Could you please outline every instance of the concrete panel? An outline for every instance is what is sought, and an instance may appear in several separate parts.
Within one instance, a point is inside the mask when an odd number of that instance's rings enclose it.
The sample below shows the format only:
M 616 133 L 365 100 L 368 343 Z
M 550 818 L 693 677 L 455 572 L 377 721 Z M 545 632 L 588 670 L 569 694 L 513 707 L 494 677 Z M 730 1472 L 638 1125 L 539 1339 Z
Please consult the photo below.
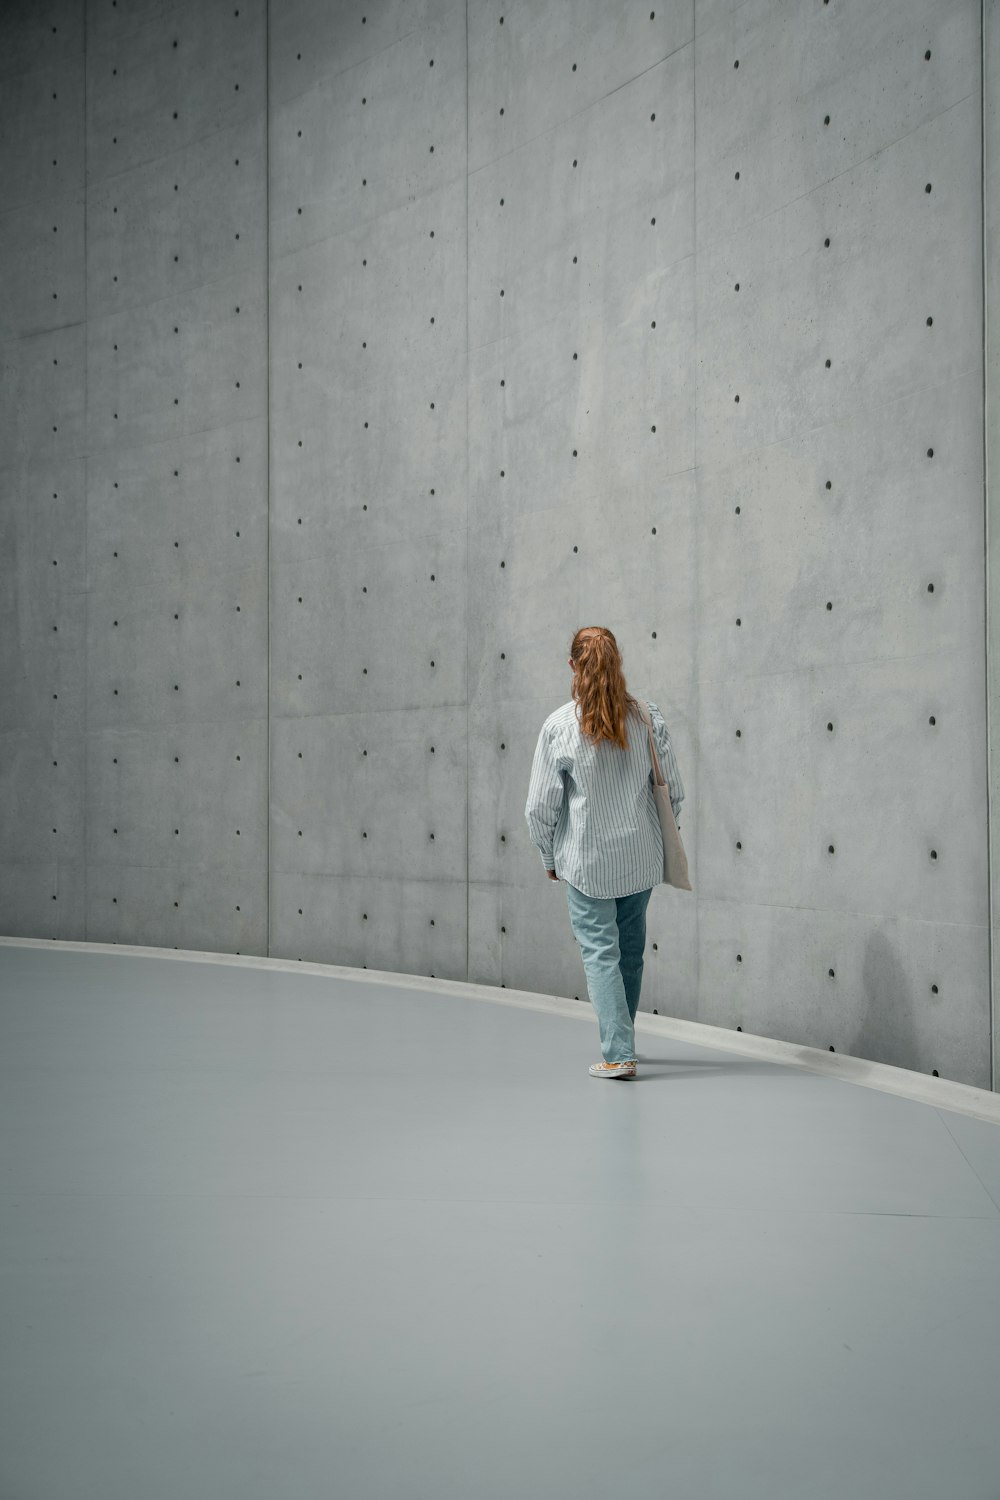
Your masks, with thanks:
M 288 624 L 272 636 L 272 666 L 280 683 L 272 698 L 275 715 L 332 712 L 384 711 L 395 706 L 419 709 L 429 703 L 447 707 L 464 697 L 465 651 L 452 608 L 461 601 L 464 558 L 463 542 L 428 539 L 413 543 L 403 555 L 398 547 L 361 546 L 353 555 L 310 558 L 287 569 L 274 567 L 272 579 L 275 601 L 283 609 Z M 405 779 L 396 791 L 387 788 L 386 796 L 410 797 Z M 399 600 L 408 600 L 405 616 L 399 614 Z M 406 620 L 398 640 L 393 633 Z
M 702 894 L 713 899 L 814 909 L 857 910 L 984 928 L 987 922 L 987 865 L 982 819 L 970 805 L 969 789 L 986 776 L 983 721 L 964 717 L 963 708 L 982 679 L 983 664 L 955 654 L 830 667 L 810 673 L 788 672 L 701 684 L 701 731 L 707 743 L 700 761 L 699 871 Z
M 981 181 L 979 99 L 968 99 L 814 192 L 719 241 L 699 257 L 698 339 L 701 358 L 698 394 L 698 460 L 709 463 L 776 442 L 791 432 L 820 430 L 849 412 L 890 405 L 901 397 L 970 373 L 982 379 L 978 339 L 982 324 L 981 249 L 967 219 Z M 935 453 L 947 458 L 939 440 Z
M 426 381 L 437 366 L 452 367 L 464 357 L 466 335 L 463 285 L 465 274 L 465 184 L 453 183 L 436 188 L 420 205 L 424 231 L 412 244 L 412 212 L 404 207 L 387 212 L 382 243 L 372 244 L 370 232 L 362 227 L 294 249 L 277 261 L 271 288 L 271 404 L 288 420 L 298 413 L 302 422 L 320 426 L 343 419 L 346 431 L 336 435 L 344 463 L 363 450 L 356 441 L 365 419 L 356 412 L 341 418 L 340 404 L 363 395 L 368 403 L 388 381 L 397 384 L 393 401 L 404 399 L 419 374 Z M 318 296 L 330 301 L 321 319 L 314 314 Z M 462 219 L 461 237 L 453 228 L 450 239 L 443 228 Z M 436 457 L 436 463 L 464 456 L 450 451 Z M 418 296 L 427 306 L 418 319 L 414 311 Z M 417 459 L 410 453 L 410 475 Z M 382 443 L 395 435 L 382 432 Z
M 408 74 L 407 86 L 416 88 L 433 56 L 438 67 L 434 49 L 424 52 L 425 43 L 432 38 L 464 31 L 465 0 L 380 0 L 375 4 L 353 5 L 336 0 L 281 0 L 280 9 L 272 9 L 272 24 L 268 39 L 270 66 L 269 94 L 274 118 L 292 100 L 339 77 L 354 90 L 359 107 L 367 90 L 354 88 L 357 80 L 368 76 L 364 69 L 374 69 L 374 79 L 389 79 L 409 55 L 421 71 Z M 392 56 L 395 49 L 410 38 L 410 45 Z M 427 73 L 428 86 L 433 87 L 434 74 Z M 383 95 L 380 103 L 391 102 Z
M 76 497 L 73 502 L 50 510 L 44 500 L 39 507 L 38 546 L 14 544 L 13 554 L 23 590 L 0 611 L 0 666 L 10 687 L 3 704 L 4 796 L 0 805 L 0 842 L 8 868 L 4 887 L 17 892 L 22 874 L 34 868 L 49 885 L 59 886 L 58 872 L 63 861 L 82 866 L 86 801 L 83 794 L 86 699 L 86 598 L 73 585 L 74 538 L 81 543 L 82 463 L 77 461 L 55 480 Z M 62 930 L 60 913 L 44 904 L 37 933 L 47 935 Z M 11 515 L 26 517 L 33 488 L 24 483 L 12 498 Z M 0 523 L 0 545 L 6 546 L 11 534 L 5 518 Z M 70 579 L 57 579 L 52 553 L 61 562 Z
M 385 336 L 368 339 L 361 312 L 321 333 L 331 284 L 323 274 L 310 274 L 298 264 L 276 273 L 285 286 L 271 298 L 272 346 L 276 349 L 272 396 L 273 502 L 276 520 L 276 558 L 283 560 L 286 548 L 330 544 L 342 549 L 345 538 L 339 522 L 331 532 L 326 517 L 326 502 L 357 512 L 360 539 L 382 523 L 383 506 L 391 501 L 400 510 L 398 525 L 407 533 L 440 535 L 445 517 L 464 523 L 463 496 L 466 399 L 462 350 L 456 348 L 456 320 L 438 336 L 435 314 L 409 315 L 408 348 L 390 352 Z M 298 537 L 300 516 L 308 544 Z M 285 529 L 294 516 L 292 533 Z
M 0 339 L 5 341 L 83 322 L 85 307 L 84 264 L 84 208 L 82 195 L 45 196 L 2 214 L 2 240 L 3 274 L 0 280 Z
M 698 210 L 698 511 L 712 542 L 699 545 L 699 1015 L 767 1034 L 813 1038 L 813 1042 L 989 1085 L 991 1064 L 981 1041 L 989 1031 L 987 856 L 982 807 L 985 767 L 979 332 L 983 316 L 976 223 L 980 170 L 977 7 L 890 14 L 840 15 L 834 36 L 813 11 L 767 98 L 744 88 L 769 54 L 789 46 L 770 6 L 750 6 L 698 39 Z M 909 81 L 897 101 L 871 84 L 893 58 Z M 849 924 L 812 922 L 812 913 L 840 908 Z M 754 984 L 754 954 L 766 952 L 766 981 Z M 734 908 L 750 922 L 738 938 L 731 927 Z M 803 945 L 799 920 L 808 913 L 813 937 Z
M 698 1021 L 776 1036 L 785 1040 L 949 1078 L 962 1077 L 977 1087 L 989 1088 L 988 1009 L 982 998 L 988 987 L 989 954 L 988 931 L 982 927 L 916 920 L 856 910 L 818 912 L 806 906 L 743 904 L 735 920 L 733 902 L 699 902 L 699 972 L 702 999 Z
M 89 503 L 92 537 L 87 556 L 88 584 L 98 599 L 131 598 L 141 608 L 143 586 L 169 589 L 184 581 L 204 587 L 212 570 L 237 578 L 244 572 L 260 592 L 261 623 L 266 630 L 266 474 L 267 452 L 264 424 L 250 421 L 235 427 L 196 432 L 131 449 L 104 448 L 88 458 Z M 89 719 L 94 726 L 117 721 L 110 693 L 90 706 Z M 173 543 L 199 527 L 202 547 L 181 549 Z M 238 599 L 240 617 L 253 619 L 247 598 Z M 95 627 L 104 632 L 107 618 L 91 610 Z M 130 690 L 142 691 L 141 675 L 137 675 Z M 197 652 L 198 642 L 192 637 L 185 648 Z M 107 636 L 103 650 L 109 650 L 116 638 Z
M 955 105 L 980 98 L 980 0 L 910 0 L 905 4 L 868 5 L 865 0 L 821 4 L 811 0 L 757 0 L 729 5 L 730 15 L 712 0 L 698 0 L 697 51 L 698 251 L 755 226 L 770 226 L 772 250 L 781 254 L 780 224 L 770 219 L 822 187 L 837 207 L 831 245 L 836 261 L 850 255 L 855 221 L 880 208 L 874 192 L 859 191 L 843 174 L 880 156 L 935 119 L 947 128 L 947 114 Z M 894 169 L 891 156 L 885 167 L 894 175 L 896 192 L 909 198 L 907 173 Z M 938 175 L 934 193 L 946 192 L 950 183 Z M 932 208 L 913 197 L 911 213 Z M 956 155 L 948 161 L 949 171 L 963 165 Z M 908 249 L 901 233 L 897 254 Z M 962 244 L 975 247 L 974 237 L 966 236 Z
M 485 165 L 470 180 L 470 348 L 503 340 L 507 348 L 543 331 L 565 310 L 590 323 L 597 319 L 622 332 L 651 332 L 643 307 L 675 266 L 692 252 L 693 183 L 682 164 L 690 161 L 693 141 L 690 53 L 682 51 L 547 135 Z M 662 363 L 672 362 L 673 345 L 663 349 L 669 331 L 658 323 L 659 337 L 645 341 L 656 349 Z M 654 384 L 646 397 L 652 402 L 659 393 Z M 630 150 L 625 157 L 621 143 L 628 138 Z M 680 343 L 682 365 L 689 349 Z
M 93 731 L 106 725 L 175 727 L 208 717 L 242 722 L 266 713 L 266 575 L 256 562 L 222 575 L 218 563 L 210 568 L 182 559 L 171 566 L 169 542 L 164 544 L 161 564 L 148 561 L 146 577 L 133 585 L 121 575 L 103 596 L 98 582 L 90 590 L 89 634 L 88 723 Z M 241 678 L 230 678 L 233 669 L 243 672 Z M 199 671 L 189 672 L 195 660 Z
M 266 217 L 265 180 L 265 126 L 263 116 L 220 130 L 208 138 L 92 185 L 88 195 L 88 315 L 92 320 L 136 307 L 158 307 L 164 300 L 235 275 L 255 276 L 263 291 L 263 267 L 260 255 Z
M 62 46 L 57 54 L 45 42 L 40 43 L 37 67 L 27 64 L 24 72 L 7 73 L 11 58 L 9 50 L 3 49 L 3 69 L 0 73 L 0 139 L 5 144 L 0 156 L 0 201 L 3 217 L 34 202 L 67 198 L 83 202 L 84 136 L 81 126 L 84 116 L 84 76 L 81 34 L 74 46 Z M 0 25 L 0 47 L 10 39 L 10 6 L 5 6 Z M 79 264 L 78 253 L 69 264 Z
M 461 8 L 453 8 L 437 21 L 408 26 L 400 40 L 346 70 L 336 49 L 323 54 L 326 72 L 305 92 L 298 91 L 300 64 L 272 51 L 271 175 L 272 261 L 280 262 L 295 249 L 346 233 L 367 232 L 374 253 L 402 259 L 399 241 L 405 238 L 408 264 L 439 263 L 449 244 L 449 229 L 465 243 L 464 199 L 466 174 L 466 60 Z M 418 225 L 434 194 L 453 183 L 461 190 L 462 217 L 429 220 L 439 244 L 421 246 Z M 393 222 L 404 224 L 390 236 L 383 227 Z M 376 263 L 371 262 L 369 282 L 377 280 Z M 390 221 L 393 210 L 403 212 L 403 220 Z M 311 37 L 308 45 L 316 57 L 321 55 Z
M 675 57 L 587 113 L 583 122 L 481 171 L 470 183 L 469 330 L 472 384 L 482 427 L 470 430 L 470 476 L 474 502 L 492 509 L 500 496 L 505 514 L 528 506 L 573 504 L 587 494 L 605 505 L 633 503 L 669 475 L 688 470 L 694 462 L 694 296 L 690 230 L 693 202 L 691 183 L 672 183 L 662 171 L 670 130 L 655 136 L 662 111 L 650 110 L 665 93 L 677 103 L 676 133 L 690 149 L 690 76 Z M 638 153 L 651 180 L 647 201 L 639 204 L 635 182 L 616 180 L 612 162 L 629 130 L 645 132 L 650 112 L 658 115 Z M 588 141 L 601 141 L 594 182 L 587 152 Z M 617 152 L 608 149 L 607 139 L 620 143 Z M 633 90 L 643 96 L 628 107 Z
M 497 6 L 467 5 L 469 76 L 469 177 L 534 143 L 543 146 L 577 124 L 581 143 L 594 128 L 590 111 L 596 106 L 600 115 L 620 107 L 615 95 L 623 89 L 635 106 L 645 101 L 643 76 L 677 55 L 679 65 L 688 69 L 687 90 L 681 94 L 681 109 L 689 99 L 695 7 L 692 0 L 664 6 L 609 6 L 605 0 L 577 0 L 572 6 L 533 0 L 509 13 Z M 661 88 L 657 113 L 657 130 L 646 133 L 664 149 L 659 171 L 676 171 L 683 159 L 663 121 L 676 122 L 673 94 Z M 625 149 L 615 158 L 614 173 L 628 173 L 628 160 L 645 148 L 635 115 Z M 614 179 L 601 179 L 606 192 L 614 191 Z M 660 73 L 661 81 L 671 80 L 676 74 Z M 557 218 L 549 232 L 559 233 Z M 656 178 L 647 187 L 655 193 Z
M 84 8 L 81 4 L 55 0 L 43 5 L 34 0 L 7 0 L 0 11 L 0 77 L 3 81 L 5 94 L 21 79 L 35 71 L 45 73 L 57 69 L 65 69 L 78 78 L 82 93 L 83 76 L 79 69 L 84 39 Z
M 464 876 L 466 835 L 465 798 L 454 796 L 454 787 L 465 785 L 464 711 L 431 707 L 403 712 L 345 713 L 275 721 L 272 751 L 275 761 L 291 769 L 273 801 L 272 864 L 281 895 L 274 908 L 283 914 L 272 941 L 300 953 L 304 940 L 331 953 L 331 962 L 359 962 L 404 973 L 412 943 L 426 968 L 446 977 L 466 973 Z M 332 763 L 339 774 L 330 778 L 325 768 Z
M 421 972 L 447 980 L 467 972 L 466 913 L 468 894 L 465 879 L 419 880 L 385 873 L 384 857 L 378 864 L 373 858 L 364 876 L 274 870 L 270 889 L 273 910 L 272 945 L 297 953 L 305 950 L 329 952 L 332 964 L 402 973 Z
M 111 451 L 126 454 L 146 446 L 169 445 L 178 460 L 186 440 L 198 444 L 206 430 L 229 430 L 234 457 L 242 444 L 263 443 L 251 435 L 255 426 L 265 427 L 267 404 L 267 370 L 258 357 L 266 344 L 266 304 L 258 268 L 228 275 L 104 317 L 93 317 L 88 324 L 88 414 L 91 449 L 108 463 Z M 246 483 L 266 495 L 266 468 L 245 473 Z
M 62 327 L 13 337 L 0 344 L 0 450 L 20 481 L 34 487 L 35 504 L 30 515 L 10 518 L 11 524 L 32 528 L 36 538 L 42 515 L 36 507 L 49 491 L 41 488 L 39 474 L 73 455 L 82 459 L 85 449 L 86 331 L 83 321 Z
M 84 97 L 83 13 L 80 6 L 11 4 L 0 11 L 0 383 L 0 844 L 3 855 L 0 891 L 4 927 L 26 933 L 85 935 L 85 827 L 86 597 L 82 587 L 86 553 L 86 437 Z
M 564 889 L 540 885 L 537 854 L 517 837 L 532 753 L 540 719 L 570 691 L 565 656 L 574 629 L 598 612 L 624 645 L 629 685 L 650 697 L 689 703 L 695 572 L 693 566 L 694 360 L 692 15 L 688 7 L 610 15 L 606 7 L 582 7 L 584 25 L 567 9 L 545 6 L 504 20 L 479 7 L 470 9 L 469 345 L 470 591 L 481 607 L 470 615 L 470 978 L 519 988 L 530 976 L 547 991 L 588 999 L 578 950 L 567 921 Z M 662 892 L 650 903 L 643 1007 L 665 1006 L 654 933 L 664 934 Z M 674 1014 L 697 1009 L 696 972 L 679 954 L 684 935 L 670 938 Z M 659 654 L 650 629 L 635 631 L 627 600 L 657 598 L 661 636 L 669 622 L 670 655 Z M 678 752 L 695 775 L 680 710 L 670 721 Z
M 187 187 L 198 180 L 199 147 L 220 131 L 244 132 L 264 115 L 266 94 L 265 0 L 202 4 L 193 0 L 114 6 L 103 0 L 87 0 L 87 161 L 91 186 L 148 163 L 161 162 L 162 183 L 171 181 L 166 160 L 174 156 L 179 165 L 188 165 Z M 213 207 L 217 214 L 226 201 L 220 196 Z
M 225 729 L 196 724 L 176 726 L 168 736 L 131 728 L 94 737 L 90 762 L 90 794 L 99 803 L 108 802 L 121 826 L 96 825 L 89 831 L 88 856 L 97 864 L 141 864 L 144 850 L 166 875 L 188 860 L 199 869 L 235 866 L 246 860 L 259 830 L 259 810 L 253 796 L 261 790 L 236 753 L 228 753 L 224 734 L 234 743 L 253 732 L 244 723 Z M 214 735 L 216 744 L 215 763 L 226 770 L 227 782 L 221 807 L 217 790 L 193 778 L 191 768 L 199 756 L 209 755 Z M 231 821 L 242 837 L 221 847 L 213 837 L 212 816 Z M 168 797 L 175 803 L 184 843 L 179 844 L 177 828 L 169 826 L 162 817 L 162 801 Z M 182 783 L 180 795 L 170 787 L 171 778 Z
M 37 748 L 45 753 L 55 743 L 82 732 L 86 707 L 86 597 L 79 584 L 84 571 L 86 531 L 82 516 L 85 492 L 83 457 L 73 455 L 60 460 L 53 453 L 47 466 L 38 461 L 0 472 L 0 555 L 4 560 L 7 579 L 0 613 L 0 643 L 5 685 L 2 721 L 3 731 L 37 738 Z M 4 849 L 31 848 L 32 835 L 15 836 L 13 824 Z M 32 790 L 30 783 L 17 785 L 13 810 L 27 806 Z
M 701 634 L 713 678 L 833 664 L 840 659 L 859 661 L 962 650 L 982 656 L 981 518 L 974 501 L 982 486 L 980 383 L 969 374 L 943 386 L 931 381 L 926 390 L 745 455 L 724 468 L 707 464 L 698 470 L 703 513 L 715 523 L 712 548 L 702 549 L 703 602 L 710 604 Z M 930 432 L 934 458 L 923 445 Z
M 131 930 L 166 933 L 170 945 L 194 928 L 200 944 L 260 952 L 267 949 L 267 704 L 268 696 L 266 43 L 263 5 L 204 6 L 191 1 L 166 7 L 91 6 L 88 15 L 88 414 L 87 931 L 118 941 Z
M 219 708 L 199 722 L 183 722 L 178 714 L 171 726 L 130 724 L 89 732 L 87 769 L 87 806 L 101 810 L 101 819 L 88 815 L 87 843 L 86 934 L 89 940 L 123 942 L 129 932 L 140 931 L 168 946 L 180 947 L 183 933 L 195 932 L 199 948 L 209 952 L 223 930 L 234 951 L 254 953 L 267 926 L 267 869 L 261 854 L 267 843 L 267 724 L 262 714 L 226 722 Z
M 408 972 L 414 963 L 447 978 L 467 975 L 466 620 L 466 86 L 464 10 L 423 8 L 391 12 L 376 6 L 379 30 L 345 39 L 361 18 L 345 7 L 293 7 L 271 34 L 271 229 L 272 747 L 273 951 L 298 955 L 304 939 L 338 961 Z

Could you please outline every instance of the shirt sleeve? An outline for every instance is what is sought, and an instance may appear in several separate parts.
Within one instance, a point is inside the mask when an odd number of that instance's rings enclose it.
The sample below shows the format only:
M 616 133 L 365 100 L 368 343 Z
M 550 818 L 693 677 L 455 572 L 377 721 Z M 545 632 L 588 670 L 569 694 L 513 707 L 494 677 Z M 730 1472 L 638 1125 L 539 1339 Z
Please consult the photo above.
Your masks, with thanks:
M 667 782 L 671 804 L 676 822 L 679 815 L 681 804 L 685 796 L 685 792 L 674 753 L 668 730 L 659 708 L 654 703 L 649 702 L 650 717 L 652 722 L 654 740 L 661 771 Z M 652 768 L 650 768 L 650 782 L 653 777 Z
M 543 726 L 535 748 L 525 812 L 530 840 L 537 848 L 547 869 L 554 870 L 553 844 L 555 831 L 562 809 L 565 790 L 562 772 L 557 764 L 547 728 Z

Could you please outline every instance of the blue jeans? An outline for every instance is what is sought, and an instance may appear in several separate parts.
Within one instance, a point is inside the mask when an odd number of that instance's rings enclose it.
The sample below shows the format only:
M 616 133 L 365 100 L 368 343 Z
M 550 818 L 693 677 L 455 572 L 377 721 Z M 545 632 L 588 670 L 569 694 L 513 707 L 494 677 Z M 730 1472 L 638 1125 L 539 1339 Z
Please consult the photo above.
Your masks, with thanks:
M 646 908 L 652 893 L 651 889 L 616 898 L 589 897 L 564 880 L 572 929 L 581 950 L 589 995 L 598 1017 L 602 1054 L 605 1061 L 611 1063 L 634 1059 L 634 1019 L 638 1006 L 644 962 Z

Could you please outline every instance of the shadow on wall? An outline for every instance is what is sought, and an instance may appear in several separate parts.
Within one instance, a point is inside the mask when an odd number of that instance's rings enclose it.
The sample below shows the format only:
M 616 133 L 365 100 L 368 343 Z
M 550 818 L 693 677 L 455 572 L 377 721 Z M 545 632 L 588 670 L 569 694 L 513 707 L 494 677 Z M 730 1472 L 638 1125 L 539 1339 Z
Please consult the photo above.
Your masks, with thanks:
M 914 1021 L 914 1001 L 910 979 L 898 958 L 898 947 L 884 931 L 873 934 L 867 945 L 863 961 L 861 990 L 866 1007 L 852 1043 L 846 1050 L 853 1056 L 921 1072 L 929 1071 L 927 1061 L 923 1058 L 919 1031 Z M 898 931 L 899 923 L 892 921 L 891 926 Z

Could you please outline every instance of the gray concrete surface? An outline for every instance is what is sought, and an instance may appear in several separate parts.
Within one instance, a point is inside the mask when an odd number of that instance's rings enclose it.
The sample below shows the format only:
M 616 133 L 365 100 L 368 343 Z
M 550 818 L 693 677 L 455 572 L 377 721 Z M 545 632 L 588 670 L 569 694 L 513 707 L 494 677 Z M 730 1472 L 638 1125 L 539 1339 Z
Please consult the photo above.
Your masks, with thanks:
M 0 927 L 13 934 L 275 954 L 563 993 L 575 953 L 560 890 L 547 886 L 520 817 L 533 744 L 544 715 L 570 695 L 565 649 L 577 625 L 604 622 L 619 636 L 630 686 L 662 704 L 683 771 L 694 897 L 653 896 L 645 1007 L 992 1087 L 984 532 L 982 34 L 978 0 L 634 5 L 330 4 L 326 1 L 6 5 L 0 20 L 0 701 Z
M 327 1500 L 485 1500 L 671 1496 L 675 1500 L 996 1500 L 1000 1455 L 995 1395 L 1000 1381 L 1000 1125 L 778 1064 L 666 1039 L 638 1026 L 636 1082 L 593 1079 L 598 1026 L 520 1007 L 335 977 L 142 956 L 0 945 L 0 1492 L 6 1500 Z

